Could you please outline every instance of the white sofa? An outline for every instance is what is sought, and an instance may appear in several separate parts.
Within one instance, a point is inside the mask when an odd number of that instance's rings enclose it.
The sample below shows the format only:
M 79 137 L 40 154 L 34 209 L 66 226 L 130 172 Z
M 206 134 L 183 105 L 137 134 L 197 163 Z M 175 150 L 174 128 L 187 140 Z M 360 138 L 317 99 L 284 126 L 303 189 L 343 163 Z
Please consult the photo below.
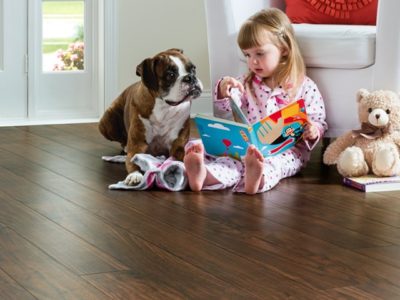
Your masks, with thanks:
M 379 0 L 378 7 L 377 26 L 329 25 L 295 24 L 294 29 L 307 66 L 307 75 L 316 82 L 325 100 L 329 128 L 326 137 L 335 137 L 349 130 L 358 128 L 357 107 L 355 97 L 357 90 L 361 88 L 374 89 L 388 89 L 400 92 L 400 19 L 398 15 L 400 8 L 400 0 Z M 225 75 L 236 76 L 246 71 L 246 67 L 236 43 L 237 32 L 240 26 L 245 19 L 260 9 L 270 7 L 278 7 L 284 10 L 285 4 L 283 0 L 205 0 L 209 49 L 210 69 L 212 86 L 217 79 Z

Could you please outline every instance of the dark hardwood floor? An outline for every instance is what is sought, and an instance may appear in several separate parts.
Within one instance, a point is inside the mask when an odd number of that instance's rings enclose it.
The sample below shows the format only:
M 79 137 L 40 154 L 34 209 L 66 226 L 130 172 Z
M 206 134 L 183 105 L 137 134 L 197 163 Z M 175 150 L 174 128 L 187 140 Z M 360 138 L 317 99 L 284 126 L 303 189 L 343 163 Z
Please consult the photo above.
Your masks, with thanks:
M 312 163 L 298 176 L 283 181 L 270 192 L 249 196 L 224 191 L 193 193 L 189 191 L 175 193 L 157 190 L 141 192 L 133 191 L 109 191 L 108 185 L 124 178 L 124 165 L 103 162 L 100 156 L 119 154 L 119 146 L 106 140 L 97 132 L 96 124 L 1 127 L 0 130 L 0 299 L 289 299 L 400 299 L 400 192 L 392 192 L 364 194 L 341 185 L 335 169 L 324 167 L 320 160 L 321 150 L 314 151 Z

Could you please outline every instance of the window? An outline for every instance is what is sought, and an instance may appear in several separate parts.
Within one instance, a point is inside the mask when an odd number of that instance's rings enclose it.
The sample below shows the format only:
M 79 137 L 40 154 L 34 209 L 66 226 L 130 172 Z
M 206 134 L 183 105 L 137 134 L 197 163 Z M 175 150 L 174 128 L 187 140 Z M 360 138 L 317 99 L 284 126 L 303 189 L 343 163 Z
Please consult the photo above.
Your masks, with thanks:
M 42 68 L 44 72 L 79 71 L 84 70 L 84 59 L 85 45 L 84 40 L 85 26 L 84 22 L 85 8 L 85 0 L 62 1 L 44 0 L 42 2 Z

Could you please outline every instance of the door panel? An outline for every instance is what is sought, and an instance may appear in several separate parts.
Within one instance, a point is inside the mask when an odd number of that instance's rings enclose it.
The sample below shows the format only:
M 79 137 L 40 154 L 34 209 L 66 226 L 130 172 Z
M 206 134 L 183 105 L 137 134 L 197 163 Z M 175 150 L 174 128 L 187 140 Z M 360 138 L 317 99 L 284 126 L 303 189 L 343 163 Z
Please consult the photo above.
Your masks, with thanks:
M 27 115 L 27 75 L 26 70 L 27 38 L 27 0 L 0 0 L 0 119 L 6 119 L 25 118 Z

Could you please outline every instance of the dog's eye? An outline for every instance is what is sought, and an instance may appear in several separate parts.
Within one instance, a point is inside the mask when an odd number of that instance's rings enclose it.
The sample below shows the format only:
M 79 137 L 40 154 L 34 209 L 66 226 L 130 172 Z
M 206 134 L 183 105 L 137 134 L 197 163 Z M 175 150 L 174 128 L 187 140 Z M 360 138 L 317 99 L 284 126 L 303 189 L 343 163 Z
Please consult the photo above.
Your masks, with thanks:
M 368 113 L 371 113 L 372 112 L 372 108 L 369 108 L 368 111 Z
M 174 72 L 170 71 L 168 71 L 166 75 L 166 79 L 169 80 L 174 80 L 176 76 L 176 74 Z
M 190 63 L 186 68 L 187 71 L 191 74 L 195 75 L 196 73 L 196 66 Z
M 390 110 L 388 108 L 386 111 L 387 114 L 390 114 Z

